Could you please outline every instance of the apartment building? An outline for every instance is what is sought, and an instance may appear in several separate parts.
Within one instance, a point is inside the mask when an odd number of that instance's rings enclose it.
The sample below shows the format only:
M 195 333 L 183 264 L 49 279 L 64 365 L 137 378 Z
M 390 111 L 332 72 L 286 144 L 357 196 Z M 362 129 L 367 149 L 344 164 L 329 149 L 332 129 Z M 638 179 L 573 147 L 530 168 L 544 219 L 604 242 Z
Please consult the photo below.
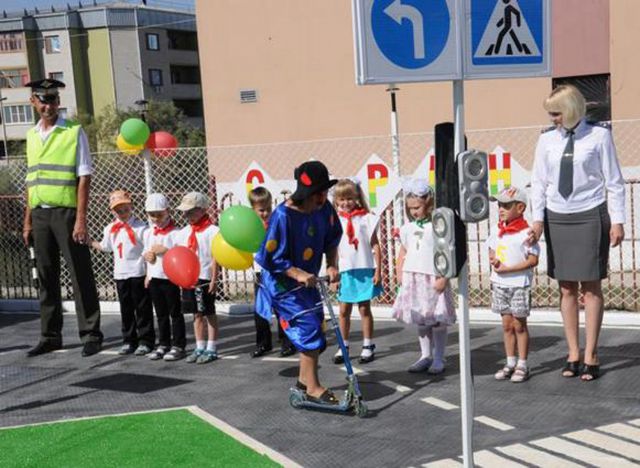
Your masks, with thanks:
M 0 89 L 2 99 L 4 128 L 9 140 L 24 139 L 25 132 L 34 122 L 34 114 L 28 103 L 29 91 L 23 84 L 40 77 L 51 77 L 65 82 L 66 87 L 61 93 L 62 115 L 75 115 L 81 113 L 96 115 L 106 106 L 114 105 L 120 108 L 132 107 L 137 100 L 170 100 L 182 109 L 193 125 L 203 126 L 203 115 L 195 16 L 185 12 L 125 4 L 102 4 L 95 6 L 46 12 L 31 12 L 0 19 Z

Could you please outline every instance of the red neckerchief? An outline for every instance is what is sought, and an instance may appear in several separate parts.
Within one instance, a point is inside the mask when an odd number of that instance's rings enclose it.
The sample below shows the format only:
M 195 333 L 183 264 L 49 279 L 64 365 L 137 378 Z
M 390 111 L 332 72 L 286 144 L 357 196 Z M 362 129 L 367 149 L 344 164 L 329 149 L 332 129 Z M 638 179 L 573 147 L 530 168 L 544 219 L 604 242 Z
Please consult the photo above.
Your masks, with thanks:
M 355 236 L 355 230 L 352 222 L 352 218 L 365 215 L 369 212 L 367 210 L 360 208 L 362 209 L 356 209 L 348 213 L 346 212 L 340 212 L 339 215 L 340 216 L 347 219 L 347 225 L 346 232 L 349 239 L 349 244 L 354 246 L 355 250 L 358 250 L 358 245 L 359 241 Z
M 196 234 L 205 230 L 205 229 L 213 224 L 208 215 L 205 214 L 200 220 L 193 224 L 191 224 L 191 233 L 188 240 L 187 247 L 193 251 L 197 253 L 198 245 Z
M 170 219 L 167 225 L 163 227 L 155 226 L 153 232 L 154 236 L 159 235 L 165 235 L 172 231 L 175 227 L 173 220 Z
M 498 227 L 499 231 L 498 233 L 498 237 L 501 237 L 505 234 L 516 233 L 528 228 L 529 226 L 525 218 L 521 216 L 508 223 L 503 222 L 499 220 Z
M 136 246 L 136 240 L 134 232 L 130 225 L 126 222 L 115 222 L 111 228 L 111 234 L 115 234 L 116 237 L 118 233 L 123 227 L 125 229 L 132 244 Z

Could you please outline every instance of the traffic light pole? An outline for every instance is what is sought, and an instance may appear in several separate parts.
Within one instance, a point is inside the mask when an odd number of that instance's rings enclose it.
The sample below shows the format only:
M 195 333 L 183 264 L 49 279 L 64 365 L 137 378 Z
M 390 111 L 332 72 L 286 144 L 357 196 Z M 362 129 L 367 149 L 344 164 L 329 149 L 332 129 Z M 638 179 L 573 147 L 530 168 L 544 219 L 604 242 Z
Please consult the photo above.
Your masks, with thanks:
M 474 391 L 471 373 L 468 293 L 468 261 L 466 261 L 460 271 L 458 278 L 458 301 L 460 378 L 463 461 L 465 468 L 473 468 L 474 464 L 473 457 L 473 447 L 472 443 Z M 453 80 L 454 113 L 454 153 L 457 157 L 465 149 L 464 122 L 464 99 L 463 80 Z

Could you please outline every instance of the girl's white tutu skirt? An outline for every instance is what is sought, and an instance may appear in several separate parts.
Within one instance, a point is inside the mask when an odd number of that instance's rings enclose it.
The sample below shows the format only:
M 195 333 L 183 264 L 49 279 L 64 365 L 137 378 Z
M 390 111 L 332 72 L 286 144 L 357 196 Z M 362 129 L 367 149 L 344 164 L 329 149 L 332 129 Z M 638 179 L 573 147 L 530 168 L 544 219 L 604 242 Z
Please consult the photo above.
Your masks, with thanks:
M 399 291 L 392 309 L 394 318 L 401 322 L 421 326 L 450 325 L 456 323 L 456 315 L 453 295 L 449 284 L 442 293 L 437 293 L 433 287 L 436 277 L 428 274 L 412 272 L 403 272 L 402 279 L 402 286 Z

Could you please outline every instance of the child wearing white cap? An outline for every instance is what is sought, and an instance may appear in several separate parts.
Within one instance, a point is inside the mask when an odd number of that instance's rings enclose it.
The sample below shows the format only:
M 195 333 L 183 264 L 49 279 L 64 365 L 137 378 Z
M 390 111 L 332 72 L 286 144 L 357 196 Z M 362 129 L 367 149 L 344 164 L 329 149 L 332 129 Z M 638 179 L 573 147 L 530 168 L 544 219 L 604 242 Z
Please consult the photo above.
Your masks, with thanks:
M 148 225 L 133 215 L 133 208 L 130 194 L 123 190 L 114 190 L 109 197 L 109 208 L 116 219 L 105 227 L 102 242 L 92 241 L 91 245 L 96 251 L 113 252 L 113 266 L 122 322 L 123 345 L 118 353 L 122 355 L 133 354 L 140 356 L 148 354 L 155 345 L 155 337 L 152 305 L 148 291 L 144 284 L 146 272 L 145 262 L 142 256 L 143 250 L 143 238 Z
M 431 374 L 439 374 L 445 371 L 445 351 L 447 339 L 447 327 L 455 322 L 456 318 L 452 292 L 447 279 L 436 275 L 433 259 L 433 231 L 431 218 L 434 207 L 434 192 L 425 179 L 412 179 L 403 188 L 405 196 L 405 209 L 408 220 L 400 229 L 401 247 L 397 264 L 397 277 L 401 279 L 401 287 L 393 306 L 393 315 L 397 320 L 417 326 L 421 353 L 420 358 L 408 368 L 408 372 L 414 373 L 427 371 Z
M 163 269 L 162 262 L 162 257 L 169 249 L 175 245 L 175 227 L 169 211 L 169 205 L 165 196 L 159 192 L 147 196 L 145 207 L 150 223 L 150 228 L 146 232 L 144 238 L 144 257 L 147 262 L 147 274 L 146 283 L 149 288 L 158 324 L 158 347 L 148 355 L 151 360 L 174 361 L 185 357 L 186 335 L 185 323 L 180 304 L 180 291 L 179 287 L 170 282 Z
M 218 358 L 217 349 L 218 327 L 215 306 L 215 293 L 218 269 L 217 264 L 212 256 L 212 240 L 218 232 L 218 227 L 213 224 L 207 212 L 209 205 L 207 197 L 203 194 L 198 192 L 190 192 L 185 195 L 177 209 L 182 212 L 189 224 L 176 233 L 176 244 L 184 246 L 192 250 L 198 257 L 200 264 L 200 270 L 198 281 L 193 289 L 182 289 L 181 296 L 183 313 L 194 313 L 194 333 L 196 341 L 196 346 L 194 350 L 187 358 L 187 362 L 201 364 L 212 362 Z
M 530 245 L 528 241 L 529 226 L 524 217 L 527 201 L 527 196 L 524 190 L 513 186 L 505 189 L 490 200 L 498 203 L 499 217 L 498 230 L 492 232 L 487 242 L 490 263 L 492 267 L 491 278 L 492 300 L 492 310 L 502 316 L 503 336 L 507 360 L 507 364 L 493 376 L 498 380 L 508 380 L 517 383 L 527 380 L 529 376 L 527 360 L 529 345 L 529 335 L 527 325 L 527 318 L 530 314 L 531 300 L 531 286 L 534 268 L 538 263 L 540 249 L 537 242 Z M 516 363 L 516 347 L 519 358 Z

